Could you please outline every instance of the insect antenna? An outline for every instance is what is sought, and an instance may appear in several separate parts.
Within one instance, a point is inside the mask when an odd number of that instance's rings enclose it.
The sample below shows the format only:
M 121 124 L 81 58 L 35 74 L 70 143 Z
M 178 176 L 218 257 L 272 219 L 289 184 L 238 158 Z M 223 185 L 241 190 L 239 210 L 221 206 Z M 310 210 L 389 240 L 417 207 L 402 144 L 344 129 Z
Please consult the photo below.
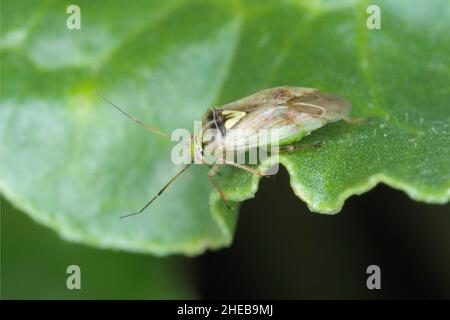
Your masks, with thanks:
M 140 210 L 139 211 L 124 215 L 119 218 L 125 218 L 130 216 L 139 214 L 143 212 L 149 205 L 165 191 L 170 184 L 184 172 L 189 168 L 191 164 L 187 164 L 189 165 L 185 165 L 182 170 L 181 170 L 167 182 L 155 196 Z
M 133 121 L 139 125 L 145 128 L 149 131 L 164 137 L 168 139 L 170 139 L 169 135 L 161 131 L 146 124 L 132 116 L 110 101 L 100 94 L 95 91 L 93 91 L 93 93 L 106 102 L 115 108 L 120 112 Z

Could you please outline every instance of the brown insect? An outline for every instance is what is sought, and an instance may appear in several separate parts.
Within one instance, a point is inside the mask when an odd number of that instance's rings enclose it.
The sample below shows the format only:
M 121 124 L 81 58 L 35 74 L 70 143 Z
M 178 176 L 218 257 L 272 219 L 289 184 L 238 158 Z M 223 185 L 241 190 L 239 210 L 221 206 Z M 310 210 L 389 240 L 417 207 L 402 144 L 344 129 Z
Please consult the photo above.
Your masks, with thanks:
M 206 163 L 205 156 L 211 157 L 216 160 L 214 164 L 210 165 L 209 177 L 223 199 L 224 203 L 228 206 L 228 201 L 224 193 L 214 178 L 222 164 L 233 166 L 259 176 L 266 176 L 263 172 L 249 166 L 231 161 L 223 157 L 217 158 L 217 151 L 212 154 L 209 150 L 226 150 L 247 151 L 253 148 L 262 147 L 259 137 L 260 130 L 278 130 L 278 137 L 276 141 L 269 141 L 279 145 L 279 151 L 292 152 L 300 148 L 321 145 L 317 144 L 298 145 L 294 144 L 313 131 L 329 123 L 343 119 L 350 122 L 355 122 L 347 117 L 351 109 L 351 103 L 344 98 L 333 94 L 321 92 L 317 89 L 301 87 L 283 86 L 260 91 L 237 101 L 220 106 L 210 108 L 203 117 L 201 133 L 191 134 L 190 153 L 191 163 L 186 165 L 162 187 L 160 191 L 140 210 L 123 216 L 124 217 L 141 213 L 179 176 L 184 172 L 194 163 L 194 159 L 199 159 L 201 163 Z M 102 96 L 97 94 L 101 98 L 113 106 L 129 118 L 152 132 L 170 139 L 167 134 L 138 120 Z M 220 139 L 206 139 L 205 132 L 216 129 Z M 245 136 L 242 132 L 246 132 Z

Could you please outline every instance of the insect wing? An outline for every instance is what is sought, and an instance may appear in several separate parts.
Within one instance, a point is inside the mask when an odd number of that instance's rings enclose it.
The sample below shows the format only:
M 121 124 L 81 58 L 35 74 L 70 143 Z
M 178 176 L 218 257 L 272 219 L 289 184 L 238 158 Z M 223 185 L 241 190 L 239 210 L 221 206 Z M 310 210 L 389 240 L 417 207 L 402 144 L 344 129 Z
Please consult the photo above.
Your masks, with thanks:
M 262 145 L 261 141 L 264 141 L 268 144 L 279 143 L 294 136 L 299 139 L 327 123 L 319 117 L 314 117 L 307 113 L 292 107 L 286 106 L 271 107 L 259 108 L 245 114 L 233 127 L 226 131 L 226 135 L 222 137 L 224 148 L 239 150 L 252 148 Z M 277 140 L 267 140 L 268 135 L 272 138 Z
M 261 146 L 262 135 L 267 135 L 267 131 L 277 131 L 277 141 L 272 141 L 272 143 L 278 142 L 280 145 L 294 142 L 299 140 L 306 135 L 330 122 L 338 121 L 349 113 L 351 105 L 346 99 L 332 94 L 321 92 L 317 89 L 311 88 L 284 86 L 263 90 L 249 96 L 215 109 L 206 115 L 205 119 L 209 119 L 204 128 L 211 127 L 213 123 L 221 132 L 221 148 L 240 150 Z

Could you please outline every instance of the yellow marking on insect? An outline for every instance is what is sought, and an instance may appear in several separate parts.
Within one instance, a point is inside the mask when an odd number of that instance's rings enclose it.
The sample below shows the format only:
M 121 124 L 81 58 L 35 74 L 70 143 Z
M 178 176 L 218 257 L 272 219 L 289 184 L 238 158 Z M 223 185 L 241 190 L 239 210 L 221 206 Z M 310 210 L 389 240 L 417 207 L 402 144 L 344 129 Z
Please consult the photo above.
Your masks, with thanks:
M 263 90 L 217 108 L 210 108 L 203 117 L 201 131 L 192 133 L 189 143 L 189 162 L 158 191 L 154 197 L 149 200 L 141 210 L 124 216 L 140 214 L 168 188 L 170 184 L 193 164 L 202 164 L 213 165 L 208 176 L 227 207 L 229 207 L 227 198 L 220 186 L 214 179 L 218 165 L 230 165 L 246 171 L 258 176 L 266 176 L 264 172 L 241 163 L 216 155 L 216 151 L 245 151 L 255 148 L 278 145 L 288 152 L 293 152 L 297 149 L 294 144 L 313 131 L 330 123 L 341 120 L 352 121 L 348 116 L 351 109 L 351 102 L 344 98 L 330 93 L 321 92 L 319 89 L 300 87 L 284 86 Z M 150 131 L 170 139 L 167 134 L 142 122 L 128 113 L 99 94 L 97 95 L 130 119 Z M 259 130 L 276 130 L 279 134 L 275 140 L 261 141 Z M 217 129 L 223 137 L 220 141 L 203 139 L 209 129 Z M 83 95 L 76 95 L 73 103 L 89 106 Z M 322 143 L 308 144 L 317 147 Z M 235 126 L 242 130 L 234 130 Z M 211 156 L 213 161 L 209 163 Z M 246 129 L 249 133 L 245 133 Z
M 240 111 L 228 110 L 224 110 L 223 112 L 222 110 L 222 115 L 226 116 L 227 119 L 224 124 L 225 128 L 225 129 L 229 130 L 230 129 L 242 118 L 246 115 L 246 112 Z

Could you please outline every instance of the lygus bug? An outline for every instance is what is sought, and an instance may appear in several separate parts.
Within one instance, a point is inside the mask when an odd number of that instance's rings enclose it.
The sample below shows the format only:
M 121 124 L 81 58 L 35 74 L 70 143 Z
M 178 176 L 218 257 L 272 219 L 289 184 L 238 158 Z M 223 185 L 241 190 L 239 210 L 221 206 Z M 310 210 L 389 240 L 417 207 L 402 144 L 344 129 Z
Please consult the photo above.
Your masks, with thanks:
M 124 217 L 141 213 L 179 176 L 196 160 L 200 159 L 200 163 L 206 163 L 204 151 L 210 149 L 211 143 L 218 143 L 213 140 L 206 140 L 204 134 L 207 130 L 216 129 L 221 138 L 217 148 L 224 150 L 228 149 L 245 150 L 262 147 L 262 145 L 247 143 L 258 130 L 264 129 L 269 130 L 278 130 L 278 140 L 270 143 L 278 143 L 280 151 L 291 152 L 301 147 L 313 145 L 296 146 L 295 143 L 313 131 L 329 123 L 343 119 L 350 121 L 347 116 L 351 108 L 351 103 L 344 98 L 333 94 L 321 92 L 317 89 L 311 88 L 283 86 L 260 91 L 249 96 L 223 106 L 210 108 L 205 114 L 202 120 L 202 128 L 200 133 L 192 134 L 190 149 L 190 155 L 191 163 L 188 164 L 164 185 L 160 191 L 139 211 L 125 215 Z M 227 198 L 214 178 L 221 164 L 231 165 L 259 176 L 264 176 L 265 174 L 251 167 L 221 158 L 212 165 L 208 175 L 212 183 L 218 191 L 224 202 L 228 206 Z M 167 134 L 144 123 L 133 117 L 102 96 L 96 94 L 132 120 L 154 133 L 169 138 Z M 234 129 L 245 129 L 248 134 L 244 137 L 239 136 L 231 138 L 236 132 L 243 132 Z M 317 146 L 321 144 L 313 144 Z

